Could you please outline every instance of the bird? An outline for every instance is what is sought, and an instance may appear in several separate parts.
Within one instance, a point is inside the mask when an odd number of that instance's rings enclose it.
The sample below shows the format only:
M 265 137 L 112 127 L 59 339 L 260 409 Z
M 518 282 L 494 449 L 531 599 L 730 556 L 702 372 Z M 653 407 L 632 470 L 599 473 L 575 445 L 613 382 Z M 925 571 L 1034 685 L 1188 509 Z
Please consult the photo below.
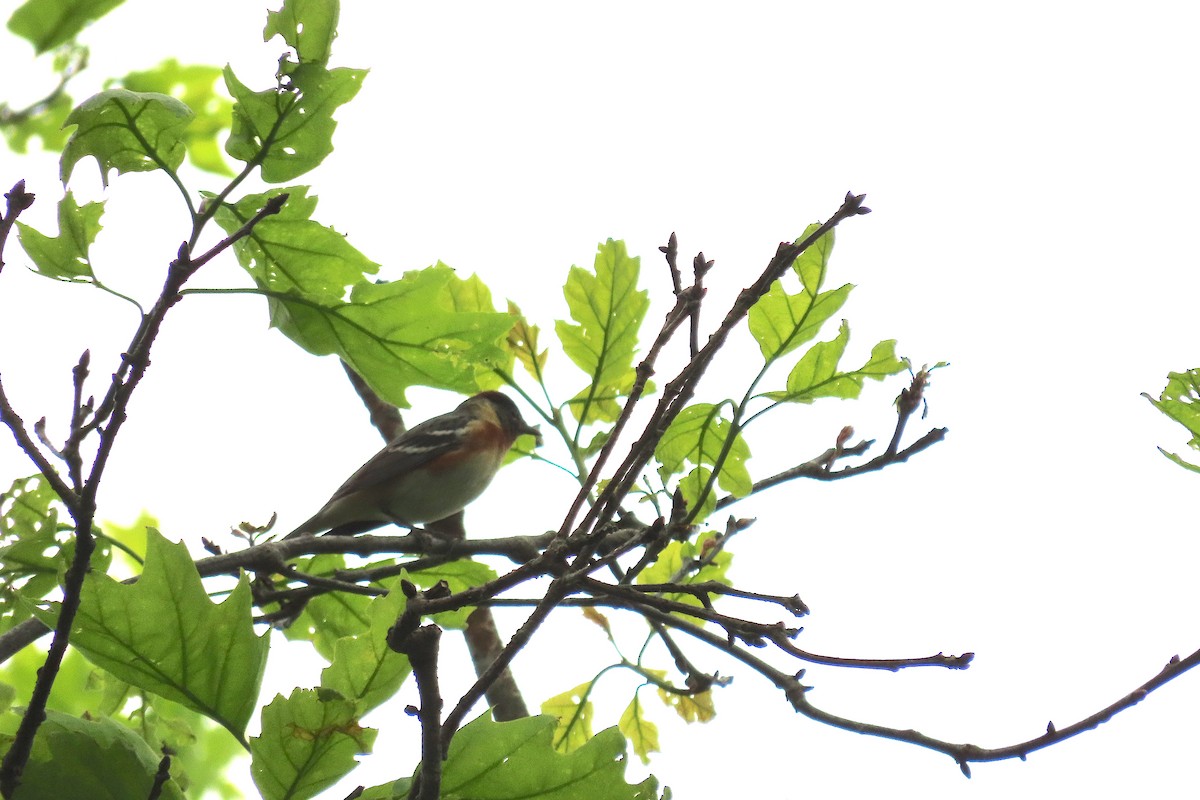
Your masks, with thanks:
M 537 446 L 543 442 L 539 428 L 526 424 L 513 400 L 499 391 L 485 391 L 468 398 L 452 411 L 427 420 L 402 433 L 353 473 L 312 517 L 282 538 L 322 533 L 353 535 L 393 523 L 410 528 L 454 515 L 482 494 L 493 478 L 518 435 L 534 435 Z

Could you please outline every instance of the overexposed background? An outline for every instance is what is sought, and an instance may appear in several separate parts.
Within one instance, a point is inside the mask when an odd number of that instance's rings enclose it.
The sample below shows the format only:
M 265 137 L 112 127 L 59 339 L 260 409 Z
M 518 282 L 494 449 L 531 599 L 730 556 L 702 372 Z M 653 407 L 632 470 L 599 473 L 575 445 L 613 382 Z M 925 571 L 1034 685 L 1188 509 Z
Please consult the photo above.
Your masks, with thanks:
M 442 260 L 464 273 L 478 272 L 499 299 L 512 298 L 549 336 L 569 264 L 589 265 L 596 245 L 608 236 L 642 256 L 642 282 L 655 300 L 646 328 L 667 308 L 669 279 L 655 248 L 677 230 L 683 257 L 700 250 L 717 262 L 709 283 L 709 327 L 781 241 L 829 215 L 847 191 L 866 192 L 874 212 L 840 227 L 829 280 L 859 285 L 844 309 L 853 337 L 848 362 L 886 337 L 916 363 L 953 363 L 934 375 L 928 421 L 910 425 L 910 438 L 938 425 L 951 428 L 946 441 L 902 466 L 837 484 L 796 483 L 734 507 L 760 520 L 736 544 L 733 577 L 741 586 L 788 594 L 798 591 L 814 611 L 798 644 L 812 651 L 860 658 L 977 652 L 969 671 L 913 670 L 898 674 L 811 668 L 812 700 L 823 709 L 940 738 L 997 747 L 1063 727 L 1150 679 L 1171 655 L 1200 647 L 1195 623 L 1197 536 L 1189 504 L 1198 479 L 1165 461 L 1154 448 L 1182 449 L 1184 436 L 1138 395 L 1198 361 L 1196 13 L 1188 3 L 345 3 L 335 64 L 372 69 L 358 100 L 338 113 L 337 151 L 306 180 L 322 198 L 316 218 L 345 232 L 389 277 Z M 332 359 L 314 360 L 271 331 L 255 298 L 191 298 L 171 314 L 102 491 L 101 516 L 126 523 L 144 507 L 160 518 L 164 534 L 194 547 L 242 520 L 262 522 L 275 510 L 290 530 L 379 445 L 360 405 Z M 891 742 L 825 728 L 792 714 L 781 695 L 745 669 L 692 649 L 694 661 L 734 676 L 708 726 L 675 723 L 645 692 L 665 750 L 649 767 L 681 799 L 751 791 L 777 797 L 1121 797 L 1176 792 L 1193 785 L 1200 677 L 1189 675 L 1097 731 L 1034 755 L 1026 762 L 976 765 L 967 782 L 948 758 Z M 63 431 L 70 401 L 70 368 L 84 346 L 93 351 L 94 391 L 113 368 L 137 321 L 126 305 L 25 273 L 15 246 L 0 282 L 0 370 L 9 394 L 27 421 L 49 416 L 51 430 Z M 282 44 L 262 44 L 263 7 L 233 0 L 185 6 L 186 21 L 171 22 L 156 2 L 130 0 L 82 36 L 94 48 L 91 80 L 145 68 L 173 55 L 185 63 L 229 63 L 254 88 L 267 88 Z M 111 196 L 93 258 L 108 285 L 149 300 L 187 228 L 185 207 L 160 174 L 117 177 L 106 195 L 93 160 L 77 166 L 72 186 L 80 200 Z M 759 478 L 822 452 L 844 423 L 886 443 L 900 381 L 873 387 L 851 405 L 831 400 L 785 413 L 791 437 L 754 438 L 751 470 Z M 474 536 L 536 532 L 556 526 L 573 493 L 557 471 L 529 462 L 505 470 L 494 489 L 467 512 Z M 599 629 L 564 611 L 514 666 L 532 704 L 585 681 L 612 658 Z M 387 734 L 343 790 L 403 775 L 416 763 L 417 722 L 399 716 L 413 687 L 367 722 Z M 23 177 L 41 199 L 25 220 L 51 231 L 60 191 L 54 158 L 20 159 L 0 151 L 0 186 Z M 315 684 L 320 665 L 273 658 L 265 700 L 281 687 Z M 704 389 L 713 400 L 745 373 L 751 345 L 720 360 Z M 465 652 L 448 636 L 444 693 L 453 698 L 467 685 Z M 7 76 L 31 76 L 28 48 L 9 36 L 0 54 Z M 634 685 L 615 677 L 596 728 L 614 724 Z M 231 257 L 200 274 L 196 285 L 246 285 Z M 456 401 L 434 392 L 413 390 L 413 422 Z M 19 452 L 0 441 L 0 483 L 29 471 Z M 30 79 L 5 85 L 14 106 L 46 91 Z M 566 395 L 580 387 L 574 368 L 556 356 L 557 383 Z M 189 185 L 214 188 L 219 180 L 200 176 Z

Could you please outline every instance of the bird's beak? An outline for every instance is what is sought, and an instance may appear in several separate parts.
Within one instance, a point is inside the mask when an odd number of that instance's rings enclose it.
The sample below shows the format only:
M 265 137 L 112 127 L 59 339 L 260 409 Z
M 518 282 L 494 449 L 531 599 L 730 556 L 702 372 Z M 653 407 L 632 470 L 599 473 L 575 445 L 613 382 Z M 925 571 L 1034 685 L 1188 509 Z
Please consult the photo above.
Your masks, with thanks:
M 528 434 L 533 436 L 535 440 L 535 446 L 539 446 L 543 445 L 543 438 L 540 430 L 540 426 L 532 426 L 524 423 L 520 432 L 524 434 Z

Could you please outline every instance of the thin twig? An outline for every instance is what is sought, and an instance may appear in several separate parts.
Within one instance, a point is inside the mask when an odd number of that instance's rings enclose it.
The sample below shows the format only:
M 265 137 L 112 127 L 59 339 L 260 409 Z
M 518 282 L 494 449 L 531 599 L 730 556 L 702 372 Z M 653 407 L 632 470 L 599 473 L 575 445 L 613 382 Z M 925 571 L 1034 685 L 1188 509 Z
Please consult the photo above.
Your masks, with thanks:
M 8 237 L 20 214 L 31 206 L 36 199 L 36 195 L 25 190 L 25 181 L 22 179 L 17 182 L 10 191 L 3 194 L 7 201 L 5 213 L 0 219 L 0 272 L 2 272 L 5 265 L 3 254 Z
M 594 530 L 596 525 L 612 518 L 651 457 L 661 436 L 694 395 L 695 386 L 723 346 L 726 340 L 777 278 L 787 270 L 797 257 L 845 219 L 870 212 L 862 203 L 865 196 L 848 193 L 842 205 L 833 216 L 798 243 L 785 242 L 780 244 L 775 255 L 755 281 L 738 295 L 722 322 L 700 350 L 662 390 L 662 395 L 640 438 L 633 444 L 626 458 L 613 475 L 590 512 L 578 526 L 578 534 Z

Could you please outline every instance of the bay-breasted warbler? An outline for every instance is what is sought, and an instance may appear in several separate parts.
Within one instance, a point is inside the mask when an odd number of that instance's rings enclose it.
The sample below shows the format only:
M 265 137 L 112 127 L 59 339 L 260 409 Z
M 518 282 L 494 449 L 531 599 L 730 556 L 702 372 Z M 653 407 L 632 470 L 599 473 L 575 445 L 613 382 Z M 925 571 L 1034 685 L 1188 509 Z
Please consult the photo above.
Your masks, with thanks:
M 356 534 L 392 523 L 410 527 L 443 519 L 460 511 L 487 488 L 519 434 L 531 434 L 541 445 L 541 431 L 525 422 L 513 400 L 500 392 L 488 391 L 472 396 L 450 412 L 422 422 L 397 437 L 350 476 L 317 513 L 284 538 L 314 533 Z

